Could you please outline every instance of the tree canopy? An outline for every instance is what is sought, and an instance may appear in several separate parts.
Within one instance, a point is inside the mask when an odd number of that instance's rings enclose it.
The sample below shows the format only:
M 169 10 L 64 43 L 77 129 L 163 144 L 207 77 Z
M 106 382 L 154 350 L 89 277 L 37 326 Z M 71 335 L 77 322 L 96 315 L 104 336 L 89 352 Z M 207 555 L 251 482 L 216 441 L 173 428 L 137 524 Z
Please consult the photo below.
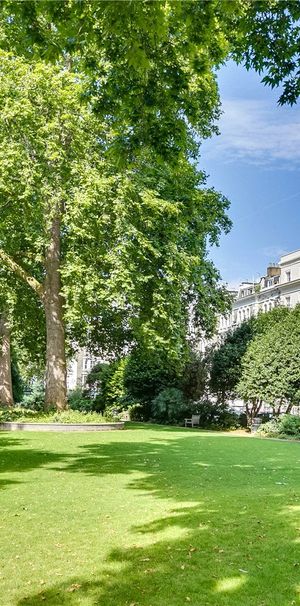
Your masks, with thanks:
M 279 326 L 289 313 L 289 309 L 282 307 L 277 307 L 266 313 L 260 313 L 256 316 L 244 322 L 226 334 L 222 343 L 215 347 L 211 352 L 210 361 L 211 368 L 210 373 L 210 389 L 221 398 L 224 403 L 228 399 L 233 398 L 237 396 L 237 386 L 240 380 L 242 372 L 242 366 L 245 354 L 248 350 L 249 345 L 256 336 L 268 332 L 270 328 Z
M 194 306 L 196 318 L 200 326 L 210 332 L 213 328 L 216 311 L 226 309 L 225 291 L 218 287 L 219 274 L 207 256 L 207 243 L 217 243 L 221 232 L 228 229 L 230 224 L 226 216 L 227 200 L 213 189 L 205 187 L 205 176 L 182 155 L 176 163 L 160 159 L 148 148 L 143 149 L 133 165 L 120 168 L 106 150 L 110 135 L 110 125 L 105 121 L 101 122 L 84 96 L 86 79 L 60 65 L 52 66 L 43 62 L 34 62 L 2 52 L 0 59 L 1 78 L 0 87 L 1 164 L 0 171 L 0 257 L 9 273 L 32 289 L 38 305 L 44 309 L 47 329 L 47 359 L 55 359 L 55 351 L 49 352 L 50 343 L 57 349 L 61 342 L 61 351 L 58 357 L 63 385 L 65 327 L 70 338 L 82 342 L 92 341 L 107 350 L 138 342 L 152 348 L 159 346 L 168 350 L 171 356 L 179 357 L 184 347 L 190 305 Z M 53 329 L 59 326 L 60 334 L 53 337 Z
M 242 373 L 236 389 L 239 394 L 246 402 L 264 402 L 270 405 L 277 415 L 284 406 L 288 413 L 292 406 L 300 404 L 300 307 L 298 306 L 290 312 L 282 320 L 261 334 L 257 335 L 249 345 L 242 361 Z

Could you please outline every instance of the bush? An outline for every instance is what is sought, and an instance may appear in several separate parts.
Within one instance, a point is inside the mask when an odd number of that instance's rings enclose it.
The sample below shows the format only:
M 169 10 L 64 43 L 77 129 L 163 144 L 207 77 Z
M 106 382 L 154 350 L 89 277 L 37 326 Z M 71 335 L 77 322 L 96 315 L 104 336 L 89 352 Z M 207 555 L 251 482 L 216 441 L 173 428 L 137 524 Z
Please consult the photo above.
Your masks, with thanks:
M 144 421 L 146 416 L 148 420 L 149 416 L 149 412 L 147 410 L 146 415 L 145 415 L 144 404 L 141 404 L 136 402 L 129 405 L 127 410 L 128 410 L 130 420 L 133 421 Z
M 79 387 L 69 392 L 68 397 L 68 402 L 70 409 L 74 410 L 81 411 L 89 412 L 93 410 L 93 401 L 90 399 L 84 396 L 82 389 Z
M 156 351 L 150 352 L 137 347 L 132 352 L 128 358 L 126 366 L 124 370 L 124 386 L 127 397 L 134 401 L 141 403 L 148 403 L 149 407 L 145 406 L 145 414 L 151 414 L 151 403 L 165 388 L 178 388 L 180 383 L 180 376 L 178 366 L 173 360 L 169 360 L 163 352 Z
M 24 396 L 25 389 L 25 385 L 22 377 L 20 371 L 14 351 L 12 350 L 11 372 L 12 380 L 12 384 L 13 398 L 15 403 L 20 403 Z
M 37 411 L 27 409 L 21 408 L 15 408 L 11 410 L 6 409 L 0 410 L 0 422 L 17 422 L 24 423 L 28 422 L 45 423 L 64 423 L 68 424 L 85 423 L 103 423 L 110 419 L 108 419 L 95 412 L 84 412 L 71 410 L 67 410 L 60 412 L 54 412 L 44 413 Z
M 193 403 L 193 407 L 187 411 L 191 413 L 187 416 L 194 414 L 200 414 L 200 419 L 199 426 L 204 429 L 217 429 L 224 430 L 236 428 L 240 426 L 238 414 L 228 409 L 227 405 L 220 403 L 215 403 L 208 400 L 204 400 L 202 401 Z
M 287 414 L 280 417 L 274 418 L 270 421 L 261 425 L 258 429 L 259 433 L 268 437 L 281 438 L 285 439 L 291 438 L 300 439 L 300 417 Z
M 35 379 L 30 387 L 30 391 L 23 398 L 21 404 L 23 408 L 27 408 L 33 410 L 40 411 L 44 409 L 45 390 L 43 381 L 40 379 Z
M 124 373 L 127 362 L 127 358 L 122 358 L 122 359 L 115 361 L 110 364 L 106 363 L 99 363 L 93 368 L 87 377 L 87 388 L 83 394 L 93 401 L 93 410 L 100 411 L 102 412 L 108 408 L 115 407 L 123 409 L 128 406 L 126 399 L 126 392 L 124 386 Z
M 153 419 L 159 422 L 176 423 L 181 420 L 182 416 L 186 410 L 186 401 L 182 391 L 174 387 L 170 387 L 161 391 L 156 398 L 152 401 L 151 412 Z

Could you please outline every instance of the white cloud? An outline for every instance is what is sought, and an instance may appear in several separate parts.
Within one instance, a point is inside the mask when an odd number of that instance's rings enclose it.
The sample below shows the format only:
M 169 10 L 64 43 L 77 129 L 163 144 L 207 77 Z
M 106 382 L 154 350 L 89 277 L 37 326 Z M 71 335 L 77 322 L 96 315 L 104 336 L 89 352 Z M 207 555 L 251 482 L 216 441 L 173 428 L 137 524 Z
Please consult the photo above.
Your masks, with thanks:
M 286 107 L 280 108 L 265 100 L 241 99 L 225 99 L 222 104 L 224 112 L 219 123 L 220 136 L 207 143 L 205 152 L 211 157 L 222 156 L 224 161 L 233 161 L 239 158 L 251 163 L 268 165 L 274 161 L 281 161 L 285 164 L 300 164 L 300 107 Z

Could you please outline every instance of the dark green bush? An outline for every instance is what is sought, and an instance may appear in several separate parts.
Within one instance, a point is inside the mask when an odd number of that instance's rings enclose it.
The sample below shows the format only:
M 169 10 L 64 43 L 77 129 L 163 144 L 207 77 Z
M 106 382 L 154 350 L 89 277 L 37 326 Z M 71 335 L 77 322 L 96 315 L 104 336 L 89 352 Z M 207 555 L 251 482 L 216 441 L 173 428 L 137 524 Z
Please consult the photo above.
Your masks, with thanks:
M 124 370 L 124 386 L 127 396 L 131 399 L 138 402 L 151 404 L 158 394 L 166 388 L 180 387 L 180 376 L 178 366 L 174 362 L 167 359 L 166 355 L 159 351 L 151 352 L 136 348 L 128 357 L 126 366 Z M 145 408 L 145 415 L 147 411 L 151 414 L 151 406 Z
M 68 404 L 70 409 L 80 411 L 91 412 L 93 409 L 93 401 L 87 397 L 84 396 L 82 389 L 78 387 L 68 393 Z
M 20 371 L 14 351 L 12 351 L 11 371 L 12 381 L 13 398 L 15 403 L 20 403 L 24 396 L 25 388 L 25 384 Z
M 235 412 L 229 410 L 226 405 L 218 402 L 212 402 L 209 400 L 202 400 L 202 401 L 194 403 L 190 414 L 200 414 L 200 427 L 204 429 L 217 429 L 224 430 L 236 428 L 240 426 L 239 417 Z
M 186 401 L 182 391 L 174 387 L 170 387 L 161 391 L 152 402 L 151 411 L 151 417 L 156 421 L 163 423 L 176 423 L 180 421 L 185 413 L 186 409 Z

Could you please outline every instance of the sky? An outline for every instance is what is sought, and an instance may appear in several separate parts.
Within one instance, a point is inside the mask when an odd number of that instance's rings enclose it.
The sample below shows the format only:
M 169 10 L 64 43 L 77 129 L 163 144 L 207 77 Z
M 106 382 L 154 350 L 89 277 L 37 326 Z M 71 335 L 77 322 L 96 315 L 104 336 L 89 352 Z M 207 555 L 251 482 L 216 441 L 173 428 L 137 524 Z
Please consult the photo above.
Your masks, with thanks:
M 300 248 L 300 105 L 280 107 L 277 103 L 280 91 L 271 89 L 261 83 L 259 75 L 252 71 L 248 72 L 241 66 L 237 66 L 231 62 L 220 70 L 218 77 L 223 113 L 219 122 L 219 129 L 221 134 L 203 143 L 199 165 L 209 175 L 208 184 L 224 194 L 231 202 L 229 213 L 233 226 L 230 233 L 221 237 L 219 248 L 214 248 L 210 254 L 219 270 L 223 280 L 231 288 L 236 288 L 241 281 L 254 280 L 266 273 L 266 268 L 269 262 L 278 262 L 280 255 Z

